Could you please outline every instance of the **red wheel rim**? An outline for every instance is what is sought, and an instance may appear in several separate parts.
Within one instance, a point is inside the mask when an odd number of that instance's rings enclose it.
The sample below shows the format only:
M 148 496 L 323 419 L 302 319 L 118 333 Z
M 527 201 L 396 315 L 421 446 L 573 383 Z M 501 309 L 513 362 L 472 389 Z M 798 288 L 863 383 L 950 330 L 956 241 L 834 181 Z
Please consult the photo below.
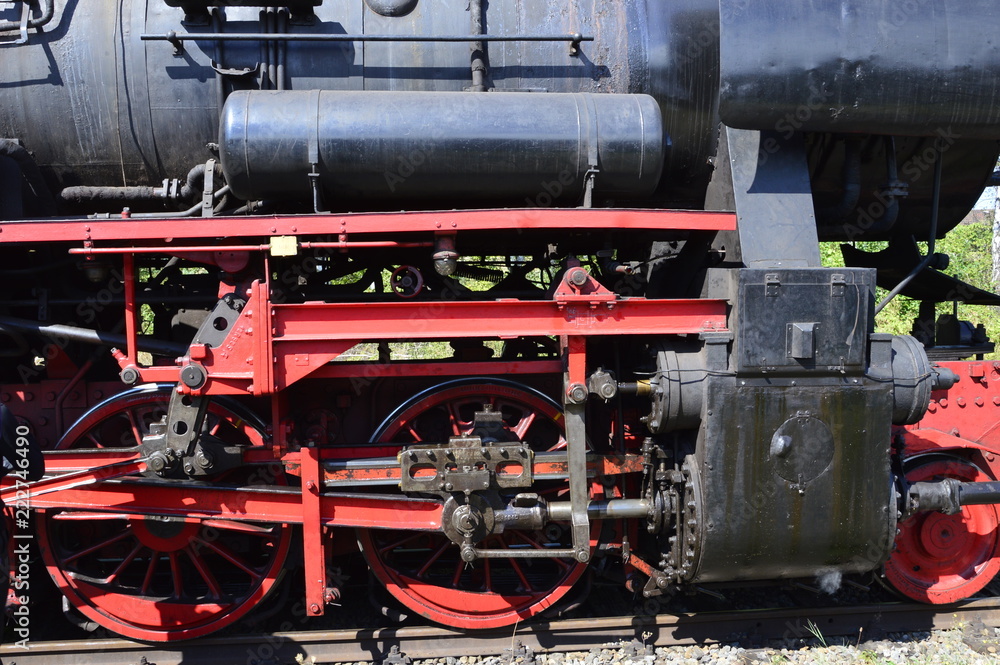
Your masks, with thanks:
M 955 602 L 978 592 L 991 581 L 1000 569 L 1000 542 L 998 538 L 998 513 L 993 505 L 964 506 L 960 514 L 948 515 L 936 512 L 922 513 L 900 524 L 894 551 L 885 565 L 885 577 L 893 588 L 905 596 L 925 603 L 942 604 Z M 952 478 L 968 482 L 993 480 L 972 464 L 960 459 L 937 459 L 915 467 L 906 474 L 907 480 L 913 482 Z
M 470 566 L 461 561 L 458 547 L 442 534 L 400 531 L 366 530 L 359 532 L 360 545 L 373 572 L 395 598 L 411 610 L 432 621 L 459 628 L 491 628 L 505 626 L 538 614 L 563 598 L 586 569 L 586 565 L 570 559 L 483 559 Z M 440 440 L 471 431 L 473 413 L 487 403 L 504 414 L 505 425 L 536 451 L 564 448 L 561 409 L 545 395 L 509 382 L 484 379 L 454 381 L 418 395 L 398 409 L 373 436 L 373 442 L 409 445 L 418 440 Z M 546 549 L 571 546 L 570 530 L 554 524 L 542 532 L 512 531 L 488 537 L 478 546 L 486 548 L 525 548 Z M 553 498 L 567 495 L 566 483 L 554 483 L 539 492 Z
M 59 588 L 84 616 L 121 635 L 144 641 L 170 641 L 194 638 L 211 633 L 239 620 L 271 591 L 281 573 L 292 535 L 288 525 L 243 523 L 224 520 L 172 519 L 133 515 L 48 510 L 41 513 L 39 532 L 41 552 L 49 573 Z M 92 409 L 70 428 L 56 448 L 131 447 L 165 411 L 169 393 L 161 389 L 143 388 L 117 396 Z M 209 427 L 214 435 L 237 445 L 264 445 L 253 418 L 239 412 L 238 406 L 213 401 L 209 409 Z M 244 470 L 235 470 L 232 479 L 250 475 Z

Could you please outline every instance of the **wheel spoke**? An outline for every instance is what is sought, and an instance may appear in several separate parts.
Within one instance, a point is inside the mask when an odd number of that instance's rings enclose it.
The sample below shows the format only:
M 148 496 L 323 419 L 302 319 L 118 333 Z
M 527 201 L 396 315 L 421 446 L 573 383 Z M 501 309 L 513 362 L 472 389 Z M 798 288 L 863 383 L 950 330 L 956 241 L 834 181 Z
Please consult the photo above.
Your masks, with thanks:
M 184 550 L 199 574 L 208 586 L 212 597 L 216 599 L 221 599 L 221 588 L 211 571 L 207 569 L 201 559 L 189 544 Z
M 141 588 L 141 593 L 144 595 L 148 595 L 149 593 L 156 567 L 159 560 L 158 552 L 152 552 L 146 572 L 143 581 Z
M 511 566 L 514 570 L 521 582 L 525 591 L 533 591 L 534 589 L 524 574 L 520 564 L 517 558 L 510 558 L 509 561 Z
M 516 536 L 521 540 L 536 549 L 543 550 L 547 548 L 536 540 L 519 531 L 515 531 Z M 550 560 L 565 569 L 570 569 L 570 564 L 560 558 L 553 558 Z
M 486 592 L 491 593 L 493 592 L 491 560 L 488 558 L 483 559 L 484 581 L 484 588 Z
M 417 577 L 422 579 L 430 568 L 452 544 L 450 541 L 445 541 L 425 563 L 417 572 Z
M 398 540 L 380 548 L 379 552 L 383 555 L 421 537 L 424 534 L 418 533 L 408 533 Z
M 135 546 L 129 554 L 124 557 L 121 562 L 105 579 L 102 583 L 109 584 L 114 582 L 118 577 L 135 559 L 138 554 L 145 547 L 140 543 Z
M 98 551 L 110 545 L 118 542 L 132 535 L 128 530 L 122 532 L 97 544 L 91 546 L 83 550 L 63 558 L 63 561 L 67 563 L 78 560 L 80 558 Z
M 463 432 L 462 424 L 460 420 L 460 416 L 456 404 L 452 402 L 447 402 L 447 409 L 452 427 L 452 433 L 456 436 L 461 436 Z
M 126 412 L 135 441 L 135 445 L 141 445 L 143 436 L 138 423 L 136 420 L 134 410 L 130 409 L 126 411 Z
M 183 586 L 182 571 L 181 573 L 177 552 L 170 552 L 169 555 L 171 575 L 173 584 L 173 597 L 179 600 L 183 598 Z
M 261 574 L 234 554 L 217 544 L 204 539 L 198 538 L 197 542 L 217 553 L 229 562 L 242 570 L 246 573 L 253 579 L 258 579 Z
M 519 441 L 524 441 L 527 432 L 535 421 L 537 414 L 536 412 L 530 412 L 524 417 L 523 417 L 514 429 Z

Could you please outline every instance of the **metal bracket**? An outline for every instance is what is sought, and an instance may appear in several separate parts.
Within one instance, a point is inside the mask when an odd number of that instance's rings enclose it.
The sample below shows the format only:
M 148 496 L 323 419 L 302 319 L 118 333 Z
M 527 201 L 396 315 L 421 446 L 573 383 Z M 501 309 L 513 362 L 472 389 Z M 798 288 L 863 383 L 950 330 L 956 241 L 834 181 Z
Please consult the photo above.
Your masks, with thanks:
M 230 331 L 237 320 L 246 304 L 245 300 L 233 294 L 229 293 L 224 295 L 216 305 L 201 326 L 191 343 L 192 347 L 199 345 L 210 348 L 215 348 L 220 346 L 228 336 Z
M 530 487 L 533 481 L 533 451 L 521 444 L 506 445 L 484 444 L 478 436 L 468 437 L 453 437 L 447 447 L 420 448 L 410 447 L 400 453 L 401 475 L 400 486 L 403 491 L 422 492 L 434 491 L 461 492 L 483 491 L 493 488 L 515 488 Z
M 206 163 L 203 185 L 202 206 L 202 217 L 214 217 L 214 172 L 216 160 L 210 158 Z
M 257 75 L 260 71 L 261 66 L 259 62 L 252 67 L 242 68 L 227 68 L 213 60 L 211 66 L 214 71 L 223 76 L 234 78 L 241 78 L 253 75 Z
M 579 33 L 575 33 L 571 35 L 572 39 L 569 49 L 569 55 L 574 57 L 579 56 L 581 44 L 585 38 Z
M 316 148 L 311 140 L 310 147 L 311 171 L 307 175 L 312 193 L 314 212 L 318 214 L 327 212 L 323 197 L 322 189 L 320 185 L 320 181 L 321 175 L 318 171 L 318 157 L 315 152 Z
M 599 170 L 595 168 L 591 168 L 585 173 L 584 178 L 585 178 L 583 200 L 581 208 L 592 208 L 593 196 L 593 192 Z
M 24 44 L 28 42 L 28 28 L 31 11 L 28 2 L 22 2 L 22 12 L 19 29 L 19 37 L 11 43 L 15 45 Z
M 176 57 L 182 56 L 185 50 L 182 40 L 177 35 L 176 31 L 170 31 L 165 35 L 165 39 L 174 47 L 173 54 Z
M 614 307 L 617 300 L 617 295 L 603 286 L 586 271 L 575 257 L 569 257 L 567 261 L 567 269 L 554 291 L 553 298 L 557 304 L 561 308 L 568 304 L 589 304 L 593 309 L 602 304 L 610 309 Z
M 765 295 L 768 297 L 775 297 L 779 296 L 781 283 L 779 274 L 765 274 Z
M 578 562 L 587 563 L 590 559 L 590 525 L 588 512 L 589 494 L 587 467 L 586 401 L 587 396 L 585 371 L 586 367 L 586 340 L 581 337 L 568 337 L 565 347 L 567 366 L 565 377 L 566 388 L 563 398 L 568 465 L 572 537 L 574 555 Z M 583 394 L 579 396 L 578 386 L 583 387 Z
M 186 396 L 174 391 L 171 396 L 166 419 L 167 426 L 166 433 L 166 445 L 179 459 L 193 454 L 193 448 L 204 423 L 206 413 L 209 402 L 209 398 Z

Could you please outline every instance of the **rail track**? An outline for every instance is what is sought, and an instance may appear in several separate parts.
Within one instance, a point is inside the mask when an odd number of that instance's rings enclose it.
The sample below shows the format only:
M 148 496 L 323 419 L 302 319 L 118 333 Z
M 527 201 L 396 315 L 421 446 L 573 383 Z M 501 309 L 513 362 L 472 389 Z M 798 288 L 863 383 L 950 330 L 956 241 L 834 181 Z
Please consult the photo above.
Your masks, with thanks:
M 872 637 L 888 633 L 926 631 L 977 622 L 993 627 L 1000 626 L 1000 597 L 967 601 L 945 607 L 899 603 L 827 608 L 789 608 L 669 615 L 573 619 L 527 625 L 516 629 L 467 633 L 436 627 L 416 627 L 289 632 L 258 636 L 208 638 L 171 646 L 151 645 L 120 639 L 31 642 L 28 649 L 7 645 L 0 647 L 0 656 L 7 665 L 256 665 L 283 665 L 295 663 L 297 657 L 314 658 L 316 663 L 383 661 L 394 646 L 411 658 L 426 658 L 501 655 L 519 645 L 540 652 L 562 652 L 586 650 L 608 644 L 641 640 L 645 645 L 664 646 L 735 641 L 751 636 L 759 640 L 812 637 L 807 627 L 811 621 L 825 636 Z

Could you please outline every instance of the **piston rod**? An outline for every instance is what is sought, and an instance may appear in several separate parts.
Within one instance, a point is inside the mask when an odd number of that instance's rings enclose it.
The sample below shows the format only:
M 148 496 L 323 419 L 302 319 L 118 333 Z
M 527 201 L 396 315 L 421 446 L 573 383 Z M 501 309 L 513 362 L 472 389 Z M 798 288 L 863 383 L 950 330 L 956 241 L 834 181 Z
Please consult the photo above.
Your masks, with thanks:
M 907 513 L 911 515 L 918 512 L 939 511 L 948 514 L 956 514 L 961 512 L 961 507 L 967 505 L 977 505 L 1000 504 L 1000 481 L 972 482 L 963 482 L 956 479 L 947 478 L 939 481 L 927 482 L 918 482 L 910 485 L 908 495 L 909 501 Z

